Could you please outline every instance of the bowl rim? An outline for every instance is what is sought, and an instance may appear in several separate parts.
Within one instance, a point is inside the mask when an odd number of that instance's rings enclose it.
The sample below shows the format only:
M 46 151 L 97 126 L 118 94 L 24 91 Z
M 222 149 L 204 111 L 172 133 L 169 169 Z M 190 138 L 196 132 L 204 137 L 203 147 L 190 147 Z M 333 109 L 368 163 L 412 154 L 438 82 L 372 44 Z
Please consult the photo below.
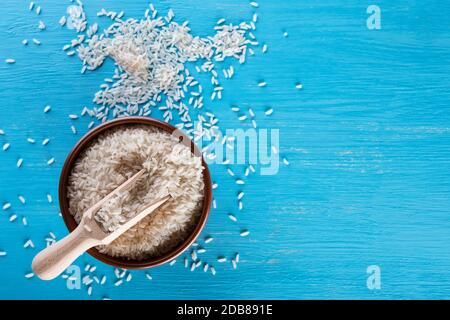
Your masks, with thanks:
M 123 125 L 147 125 L 161 129 L 171 135 L 176 129 L 180 137 L 191 143 L 191 152 L 201 155 L 201 152 L 191 139 L 177 128 L 165 122 L 153 118 L 140 116 L 131 116 L 108 121 L 98 126 L 87 133 L 76 143 L 69 153 L 65 161 L 61 172 L 58 191 L 61 214 L 66 225 L 71 233 L 78 225 L 71 213 L 70 215 L 67 194 L 67 183 L 73 166 L 81 153 L 94 140 L 100 135 L 110 129 Z M 203 175 L 204 185 L 204 197 L 201 215 L 196 226 L 187 239 L 181 244 L 162 256 L 154 258 L 141 260 L 131 260 L 115 257 L 100 253 L 95 247 L 87 251 L 94 258 L 109 265 L 121 268 L 130 269 L 144 269 L 158 266 L 173 260 L 187 250 L 198 237 L 206 224 L 210 212 L 212 200 L 212 185 L 210 173 L 207 164 L 202 156 Z

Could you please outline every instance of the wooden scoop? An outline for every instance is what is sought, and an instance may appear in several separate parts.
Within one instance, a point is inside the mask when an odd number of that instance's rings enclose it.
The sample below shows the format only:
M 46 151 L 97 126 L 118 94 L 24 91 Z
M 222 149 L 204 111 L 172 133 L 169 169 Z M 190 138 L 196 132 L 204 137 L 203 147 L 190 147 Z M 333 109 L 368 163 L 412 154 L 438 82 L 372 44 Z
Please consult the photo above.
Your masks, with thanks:
M 52 280 L 58 276 L 77 258 L 86 251 L 93 247 L 100 245 L 108 245 L 117 238 L 171 198 L 172 197 L 168 194 L 155 201 L 134 217 L 123 224 L 117 229 L 111 233 L 105 232 L 94 218 L 95 213 L 101 208 L 103 204 L 117 194 L 130 188 L 143 174 L 146 171 L 143 169 L 137 173 L 85 212 L 78 227 L 66 237 L 43 250 L 36 255 L 32 262 L 32 268 L 35 274 L 42 280 Z

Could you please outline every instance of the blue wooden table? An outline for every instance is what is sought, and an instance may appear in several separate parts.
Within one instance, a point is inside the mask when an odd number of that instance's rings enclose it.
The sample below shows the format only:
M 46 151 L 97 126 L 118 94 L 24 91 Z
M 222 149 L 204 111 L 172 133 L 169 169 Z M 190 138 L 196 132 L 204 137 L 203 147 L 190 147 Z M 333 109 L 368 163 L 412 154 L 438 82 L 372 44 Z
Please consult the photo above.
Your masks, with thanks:
M 279 1 L 260 0 L 257 10 L 242 0 L 200 1 L 154 1 L 156 8 L 164 14 L 172 7 L 179 22 L 189 19 L 193 34 L 210 35 L 216 21 L 223 17 L 232 22 L 251 19 L 253 12 L 258 12 L 259 18 L 256 34 L 260 42 L 268 44 L 268 53 L 262 54 L 260 49 L 242 66 L 235 65 L 238 74 L 224 83 L 224 100 L 205 103 L 220 117 L 222 128 L 238 128 L 242 125 L 230 109 L 231 104 L 254 108 L 260 128 L 280 129 L 280 154 L 289 160 L 290 166 L 281 165 L 278 175 L 268 176 L 254 175 L 245 186 L 245 209 L 240 213 L 235 202 L 237 189 L 224 166 L 211 165 L 213 178 L 220 186 L 215 193 L 218 207 L 213 211 L 201 238 L 210 235 L 214 237 L 202 259 L 216 265 L 217 275 L 184 269 L 181 259 L 173 266 L 165 265 L 148 271 L 154 280 L 147 279 L 144 271 L 132 271 L 133 280 L 115 288 L 113 269 L 85 255 L 75 262 L 83 269 L 86 264 L 97 265 L 96 275 L 108 275 L 107 285 L 93 287 L 92 296 L 88 296 L 86 289 L 68 290 L 64 278 L 49 282 L 26 278 L 33 257 L 44 245 L 50 231 L 60 238 L 67 234 L 56 199 L 60 169 L 69 150 L 87 130 L 89 119 L 70 120 L 67 114 L 80 112 L 83 106 L 93 107 L 92 98 L 103 78 L 111 76 L 114 67 L 110 63 L 91 73 L 80 75 L 80 61 L 75 57 L 67 57 L 61 48 L 74 37 L 74 32 L 57 24 L 71 1 L 44 0 L 35 3 L 43 8 L 40 17 L 28 10 L 28 1 L 2 0 L 0 27 L 0 127 L 6 134 L 0 136 L 0 145 L 10 143 L 10 149 L 0 152 L 0 203 L 12 203 L 12 208 L 0 212 L 0 250 L 8 253 L 0 259 L 0 298 L 112 299 L 241 298 L 275 299 L 282 298 L 358 298 L 448 298 L 450 294 L 450 199 L 450 28 L 448 22 L 450 2 L 423 3 L 402 0 L 388 1 Z M 125 17 L 141 17 L 149 3 L 143 0 L 102 2 L 86 0 L 85 7 L 89 21 L 107 21 L 95 16 L 103 5 L 108 10 L 125 11 Z M 381 30 L 371 30 L 366 25 L 367 7 L 375 3 L 381 10 Z M 367 287 L 367 268 L 373 264 L 381 271 L 381 289 Z M 230 263 L 220 264 L 216 260 L 219 255 L 230 256 L 240 252 L 238 268 L 234 271 Z M 229 212 L 237 214 L 240 221 L 234 223 L 226 217 Z M 27 239 L 32 239 L 36 248 L 22 248 Z M 245 227 L 251 231 L 250 237 L 240 237 L 239 233 Z M 37 24 L 40 19 L 48 25 L 45 31 L 39 31 Z M 274 114 L 267 118 L 263 111 L 271 106 Z M 262 79 L 269 84 L 264 89 L 256 85 Z M 15 167 L 18 158 L 24 158 L 22 168 Z M 39 47 L 30 41 L 37 37 L 42 43 Z M 16 64 L 5 64 L 7 58 L 15 58 Z M 26 197 L 26 205 L 21 205 L 18 195 Z M 48 203 L 46 194 L 51 194 L 56 201 Z M 49 167 L 47 162 L 53 156 L 57 162 Z M 70 125 L 78 127 L 76 136 L 71 132 Z M 51 104 L 51 111 L 45 115 L 43 108 Z M 44 138 L 51 139 L 47 146 L 40 145 Z M 30 137 L 37 141 L 34 145 L 26 141 Z M 300 91 L 294 87 L 297 83 L 304 85 Z M 28 227 L 20 222 L 25 215 Z M 15 213 L 17 221 L 8 222 Z M 27 47 L 20 42 L 29 39 Z

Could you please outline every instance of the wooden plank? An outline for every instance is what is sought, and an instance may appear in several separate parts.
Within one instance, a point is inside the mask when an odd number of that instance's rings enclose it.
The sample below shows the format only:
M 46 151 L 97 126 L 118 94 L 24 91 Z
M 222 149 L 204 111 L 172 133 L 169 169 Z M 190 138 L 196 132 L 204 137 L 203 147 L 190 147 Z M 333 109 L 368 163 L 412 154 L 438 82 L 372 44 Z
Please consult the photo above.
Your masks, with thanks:
M 238 190 L 222 166 L 212 166 L 213 178 L 221 185 L 216 193 L 218 209 L 214 211 L 202 237 L 210 234 L 216 239 L 206 246 L 205 261 L 213 262 L 218 271 L 216 277 L 197 271 L 192 273 L 184 269 L 181 262 L 151 270 L 154 280 L 149 281 L 142 271 L 133 272 L 134 280 L 121 286 L 94 287 L 94 298 L 108 296 L 115 299 L 214 298 L 447 298 L 450 290 L 450 252 L 446 250 L 450 239 L 449 204 L 449 137 L 450 31 L 446 24 L 449 3 L 413 3 L 401 0 L 377 2 L 382 11 L 382 30 L 371 31 L 366 28 L 366 4 L 355 0 L 338 3 L 334 1 L 276 1 L 260 0 L 257 38 L 268 45 L 268 53 L 257 52 L 244 66 L 236 66 L 237 74 L 233 80 L 224 82 L 224 101 L 206 104 L 220 117 L 222 128 L 236 128 L 242 125 L 228 108 L 232 104 L 254 108 L 259 127 L 280 129 L 280 151 L 291 162 L 289 167 L 282 166 L 276 176 L 256 176 L 241 189 L 246 192 L 244 212 L 238 212 L 235 197 Z M 67 231 L 58 213 L 58 203 L 48 204 L 45 195 L 50 192 L 56 200 L 59 173 L 67 152 L 87 129 L 88 119 L 69 120 L 67 114 L 80 112 L 84 105 L 91 106 L 93 95 L 104 78 L 111 75 L 111 63 L 88 75 L 80 75 L 80 63 L 76 57 L 67 57 L 60 48 L 74 37 L 73 31 L 60 27 L 57 22 L 69 3 L 55 0 L 46 0 L 40 17 L 28 11 L 27 3 L 9 0 L 2 3 L 0 62 L 0 126 L 7 134 L 0 137 L 0 144 L 11 142 L 8 152 L 0 152 L 0 201 L 12 201 L 13 208 L 0 214 L 0 250 L 6 250 L 9 255 L 0 258 L 0 298 L 88 298 L 85 290 L 68 290 L 63 279 L 49 283 L 24 278 L 38 249 L 22 249 L 23 243 L 30 238 L 41 249 L 50 230 L 61 238 Z M 234 23 L 251 17 L 253 10 L 244 0 L 186 1 L 172 0 L 154 3 L 163 14 L 172 7 L 178 21 L 189 20 L 194 34 L 211 35 L 214 22 L 223 17 Z M 109 1 L 107 10 L 126 11 L 126 17 L 138 17 L 143 14 L 148 1 Z M 381 266 L 382 290 L 368 291 L 366 268 L 370 265 Z M 113 278 L 113 270 L 85 255 L 76 263 L 83 268 L 86 263 L 98 266 L 96 273 Z M 216 261 L 218 255 L 231 256 L 238 251 L 242 259 L 237 271 Z M 87 17 L 93 20 L 101 4 L 86 0 Z M 29 226 L 8 222 L 9 214 L 28 217 Z M 23 38 L 42 40 L 42 46 L 20 44 Z M 240 222 L 234 225 L 227 217 L 228 212 L 235 212 Z M 47 30 L 40 32 L 36 27 L 40 18 L 47 23 Z M 242 227 L 252 231 L 248 238 L 238 237 Z M 16 198 L 21 193 L 28 203 L 23 207 Z M 274 114 L 267 118 L 262 112 L 272 106 Z M 17 169 L 15 165 L 19 157 L 24 158 L 23 168 Z M 16 58 L 14 66 L 3 63 L 6 58 Z M 80 132 L 74 136 L 70 130 L 72 122 Z M 52 139 L 47 147 L 39 143 L 46 137 Z M 42 110 L 49 103 L 53 110 L 45 115 Z M 35 146 L 26 142 L 28 136 L 37 139 Z M 50 167 L 45 162 L 55 156 L 56 164 Z M 260 89 L 256 83 L 263 80 L 269 85 Z M 302 91 L 295 88 L 297 82 L 304 84 Z

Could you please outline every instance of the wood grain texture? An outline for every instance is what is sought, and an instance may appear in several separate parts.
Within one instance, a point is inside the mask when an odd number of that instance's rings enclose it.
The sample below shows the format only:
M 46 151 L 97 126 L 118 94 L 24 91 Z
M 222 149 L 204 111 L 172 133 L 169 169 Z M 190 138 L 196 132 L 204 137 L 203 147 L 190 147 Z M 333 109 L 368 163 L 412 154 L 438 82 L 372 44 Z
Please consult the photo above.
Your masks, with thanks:
M 242 126 L 228 107 L 232 104 L 255 109 L 260 127 L 280 129 L 280 152 L 292 163 L 274 176 L 254 176 L 245 187 L 245 211 L 238 213 L 235 197 L 238 190 L 222 166 L 212 166 L 213 179 L 221 184 L 215 195 L 219 207 L 213 211 L 203 236 L 211 234 L 216 240 L 206 246 L 205 261 L 213 262 L 219 270 L 215 278 L 200 271 L 188 272 L 180 263 L 150 270 L 154 280 L 148 281 L 142 271 L 134 271 L 132 281 L 116 288 L 110 281 L 104 287 L 94 287 L 93 298 L 108 296 L 114 299 L 241 298 L 277 299 L 282 298 L 392 298 L 448 298 L 450 291 L 450 253 L 447 249 L 450 239 L 449 205 L 450 139 L 450 30 L 447 23 L 450 4 L 445 2 L 425 3 L 397 0 L 376 2 L 382 9 L 382 30 L 372 31 L 366 28 L 366 8 L 372 1 L 278 1 L 260 0 L 257 38 L 270 49 L 264 55 L 259 50 L 244 66 L 237 66 L 235 79 L 224 81 L 224 101 L 208 103 L 207 107 L 219 116 L 222 129 Z M 73 121 L 80 133 L 72 135 L 67 114 L 80 112 L 84 105 L 91 106 L 93 95 L 104 78 L 110 76 L 113 67 L 110 63 L 93 73 L 81 76 L 79 59 L 66 57 L 61 48 L 73 38 L 73 32 L 56 24 L 70 1 L 47 0 L 40 4 L 43 9 L 41 17 L 29 12 L 27 2 L 6 0 L 1 5 L 0 38 L 0 126 L 7 134 L 0 137 L 0 143 L 11 142 L 10 150 L 0 153 L 0 201 L 12 201 L 13 208 L 0 214 L 0 249 L 8 252 L 7 257 L 0 257 L 0 298 L 89 298 L 84 290 L 68 290 L 63 279 L 49 283 L 23 277 L 30 271 L 31 258 L 45 245 L 44 238 L 52 230 L 60 239 L 68 232 L 58 214 L 58 203 L 47 204 L 46 194 L 50 193 L 56 198 L 58 176 L 64 159 L 71 147 L 87 129 L 88 119 Z M 209 35 L 217 19 L 224 17 L 232 23 L 250 19 L 253 10 L 245 0 L 191 1 L 168 0 L 153 2 L 162 14 L 172 7 L 178 21 L 189 20 L 194 34 Z M 144 0 L 108 1 L 106 9 L 126 12 L 126 17 L 141 17 L 148 3 Z M 379 264 L 382 276 L 382 290 L 371 291 L 366 288 L 366 267 Z M 76 263 L 83 268 L 86 263 L 98 265 L 96 273 L 113 279 L 113 270 L 84 254 Z M 239 251 L 241 259 L 238 270 L 233 271 L 229 263 L 222 265 L 215 261 L 218 255 L 230 256 Z M 101 7 L 100 2 L 85 0 L 88 19 L 96 19 L 95 14 Z M 11 213 L 28 217 L 29 227 L 7 221 Z M 40 38 L 41 47 L 21 44 L 22 39 Z M 37 249 L 23 249 L 22 245 L 30 237 L 36 244 Z M 239 223 L 234 225 L 227 217 L 228 212 L 237 212 Z M 41 32 L 36 28 L 40 18 L 48 24 L 48 30 Z M 248 238 L 238 237 L 242 227 L 252 231 Z M 26 197 L 28 203 L 23 207 L 16 198 L 19 193 Z M 270 105 L 275 111 L 271 117 L 264 116 L 263 112 Z M 24 166 L 17 170 L 15 163 L 20 156 L 24 158 Z M 49 168 L 45 161 L 55 156 L 56 164 Z M 41 146 L 40 141 L 48 136 L 51 140 L 47 147 Z M 46 104 L 52 105 L 52 111 L 45 115 L 42 111 Z M 260 79 L 269 83 L 265 89 L 256 86 Z M 13 57 L 17 62 L 11 66 L 2 62 Z M 39 142 L 29 145 L 26 140 L 30 135 Z M 297 82 L 303 83 L 303 90 L 294 89 Z

